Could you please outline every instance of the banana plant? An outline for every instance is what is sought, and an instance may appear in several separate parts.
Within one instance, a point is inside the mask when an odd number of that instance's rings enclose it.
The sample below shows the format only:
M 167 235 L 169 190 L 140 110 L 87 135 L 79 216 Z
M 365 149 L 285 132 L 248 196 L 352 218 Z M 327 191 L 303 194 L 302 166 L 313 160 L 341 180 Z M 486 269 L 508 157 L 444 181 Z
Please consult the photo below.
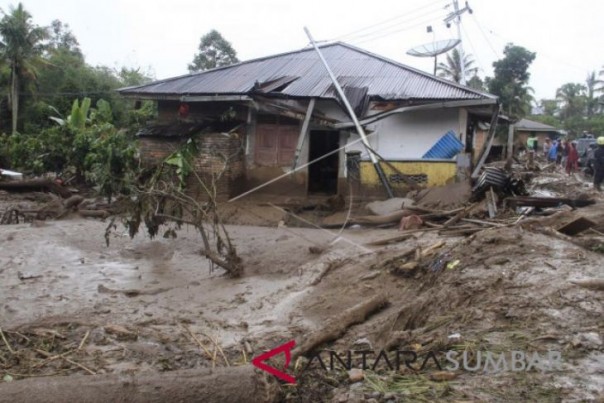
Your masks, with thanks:
M 88 115 L 90 108 L 91 103 L 91 99 L 86 97 L 82 100 L 81 105 L 78 99 L 75 99 L 72 105 L 71 115 L 64 119 L 60 117 L 50 116 L 49 118 L 63 127 L 68 127 L 74 129 L 84 129 L 87 122 L 89 122 Z M 49 108 L 60 116 L 60 112 L 55 108 L 51 106 Z

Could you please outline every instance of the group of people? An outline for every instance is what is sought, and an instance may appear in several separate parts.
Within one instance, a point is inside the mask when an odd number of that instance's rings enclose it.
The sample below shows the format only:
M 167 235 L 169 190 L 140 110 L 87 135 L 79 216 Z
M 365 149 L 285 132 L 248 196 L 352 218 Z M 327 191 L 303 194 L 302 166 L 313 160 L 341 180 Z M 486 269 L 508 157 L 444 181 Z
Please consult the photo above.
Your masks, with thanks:
M 546 139 L 542 151 L 547 160 L 555 163 L 559 166 L 564 167 L 567 174 L 571 175 L 578 171 L 579 167 L 579 154 L 577 148 L 577 144 L 575 141 L 555 140 Z M 601 136 L 596 139 L 597 147 L 594 153 L 593 161 L 594 173 L 594 188 L 600 191 L 602 182 L 604 181 L 604 136 Z M 527 141 L 527 147 L 529 151 L 537 151 L 537 140 L 535 136 L 530 136 Z
M 570 175 L 578 171 L 579 154 L 576 147 L 577 143 L 573 141 L 571 142 L 564 140 L 554 140 L 553 143 L 550 139 L 546 139 L 543 145 L 543 154 L 549 161 L 554 162 L 559 166 L 564 167 L 568 175 Z

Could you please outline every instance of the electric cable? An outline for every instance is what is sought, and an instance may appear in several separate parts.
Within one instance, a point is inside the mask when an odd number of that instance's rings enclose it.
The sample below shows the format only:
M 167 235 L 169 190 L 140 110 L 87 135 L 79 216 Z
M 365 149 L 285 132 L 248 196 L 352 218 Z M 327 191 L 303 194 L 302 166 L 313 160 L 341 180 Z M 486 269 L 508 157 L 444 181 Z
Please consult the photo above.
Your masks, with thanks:
M 362 32 L 388 23 L 394 21 L 403 17 L 408 17 L 412 14 L 414 14 L 418 11 L 431 7 L 437 4 L 442 3 L 442 0 L 438 0 L 418 8 L 409 11 L 404 14 L 401 14 L 396 16 L 368 26 L 359 29 L 336 37 L 331 39 L 331 41 L 345 40 L 343 38 L 355 37 Z M 418 18 L 418 15 L 411 18 L 411 19 L 407 18 L 402 21 L 409 21 Z M 434 10 L 432 11 L 438 11 Z

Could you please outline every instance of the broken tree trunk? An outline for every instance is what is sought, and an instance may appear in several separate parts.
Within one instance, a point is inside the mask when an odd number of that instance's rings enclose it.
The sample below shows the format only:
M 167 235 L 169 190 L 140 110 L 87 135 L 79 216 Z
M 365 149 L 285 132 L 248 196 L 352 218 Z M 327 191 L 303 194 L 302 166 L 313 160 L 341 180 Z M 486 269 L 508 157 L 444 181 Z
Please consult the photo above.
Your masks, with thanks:
M 44 191 L 55 193 L 63 198 L 67 198 L 71 196 L 71 192 L 67 189 L 47 179 L 32 179 L 30 180 L 20 181 L 0 182 L 0 190 L 5 190 L 11 192 L 21 192 Z
M 405 233 L 405 234 L 378 240 L 367 243 L 364 244 L 367 246 L 381 246 L 404 241 L 414 237 L 414 235 L 409 233 Z
M 69 402 L 103 403 L 108 402 L 157 403 L 171 401 L 202 402 L 273 402 L 277 400 L 278 388 L 275 382 L 269 384 L 269 379 L 265 374 L 254 370 L 251 365 L 246 366 L 209 369 L 210 368 L 171 371 L 156 373 L 144 373 L 133 375 L 120 375 L 116 374 L 85 376 L 65 376 L 43 377 L 3 383 L 0 389 L 0 403 L 30 402 L 34 403 Z
M 604 291 L 604 279 L 588 279 L 584 280 L 576 280 L 570 282 L 581 287 L 590 289 L 595 290 Z
M 377 295 L 372 298 L 362 302 L 342 312 L 335 317 L 327 321 L 324 326 L 314 332 L 295 348 L 292 353 L 292 358 L 294 361 L 299 357 L 306 354 L 322 344 L 336 339 L 343 335 L 348 328 L 353 325 L 364 321 L 369 315 L 387 305 L 388 303 L 387 298 L 382 295 Z
M 105 219 L 110 216 L 109 212 L 105 210 L 87 210 L 83 209 L 77 211 L 80 216 L 87 218 L 100 218 Z
M 390 214 L 377 216 L 369 215 L 371 216 L 362 216 L 350 219 L 351 224 L 376 225 L 394 223 L 400 222 L 401 218 L 415 214 L 412 211 L 405 209 L 404 210 L 400 210 Z

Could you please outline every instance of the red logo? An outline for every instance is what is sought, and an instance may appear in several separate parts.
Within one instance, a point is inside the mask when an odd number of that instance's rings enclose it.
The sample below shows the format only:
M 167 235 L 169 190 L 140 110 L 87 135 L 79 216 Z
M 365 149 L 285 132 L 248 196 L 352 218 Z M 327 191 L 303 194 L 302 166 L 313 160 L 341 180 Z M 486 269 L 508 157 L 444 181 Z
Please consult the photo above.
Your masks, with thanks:
M 295 348 L 295 339 L 288 342 L 262 354 L 256 358 L 252 359 L 251 363 L 258 368 L 269 373 L 286 382 L 292 384 L 296 383 L 295 377 L 294 377 L 271 366 L 265 363 L 270 358 L 283 352 L 285 355 L 285 360 L 284 371 L 289 366 L 291 359 L 291 351 L 294 346 Z

